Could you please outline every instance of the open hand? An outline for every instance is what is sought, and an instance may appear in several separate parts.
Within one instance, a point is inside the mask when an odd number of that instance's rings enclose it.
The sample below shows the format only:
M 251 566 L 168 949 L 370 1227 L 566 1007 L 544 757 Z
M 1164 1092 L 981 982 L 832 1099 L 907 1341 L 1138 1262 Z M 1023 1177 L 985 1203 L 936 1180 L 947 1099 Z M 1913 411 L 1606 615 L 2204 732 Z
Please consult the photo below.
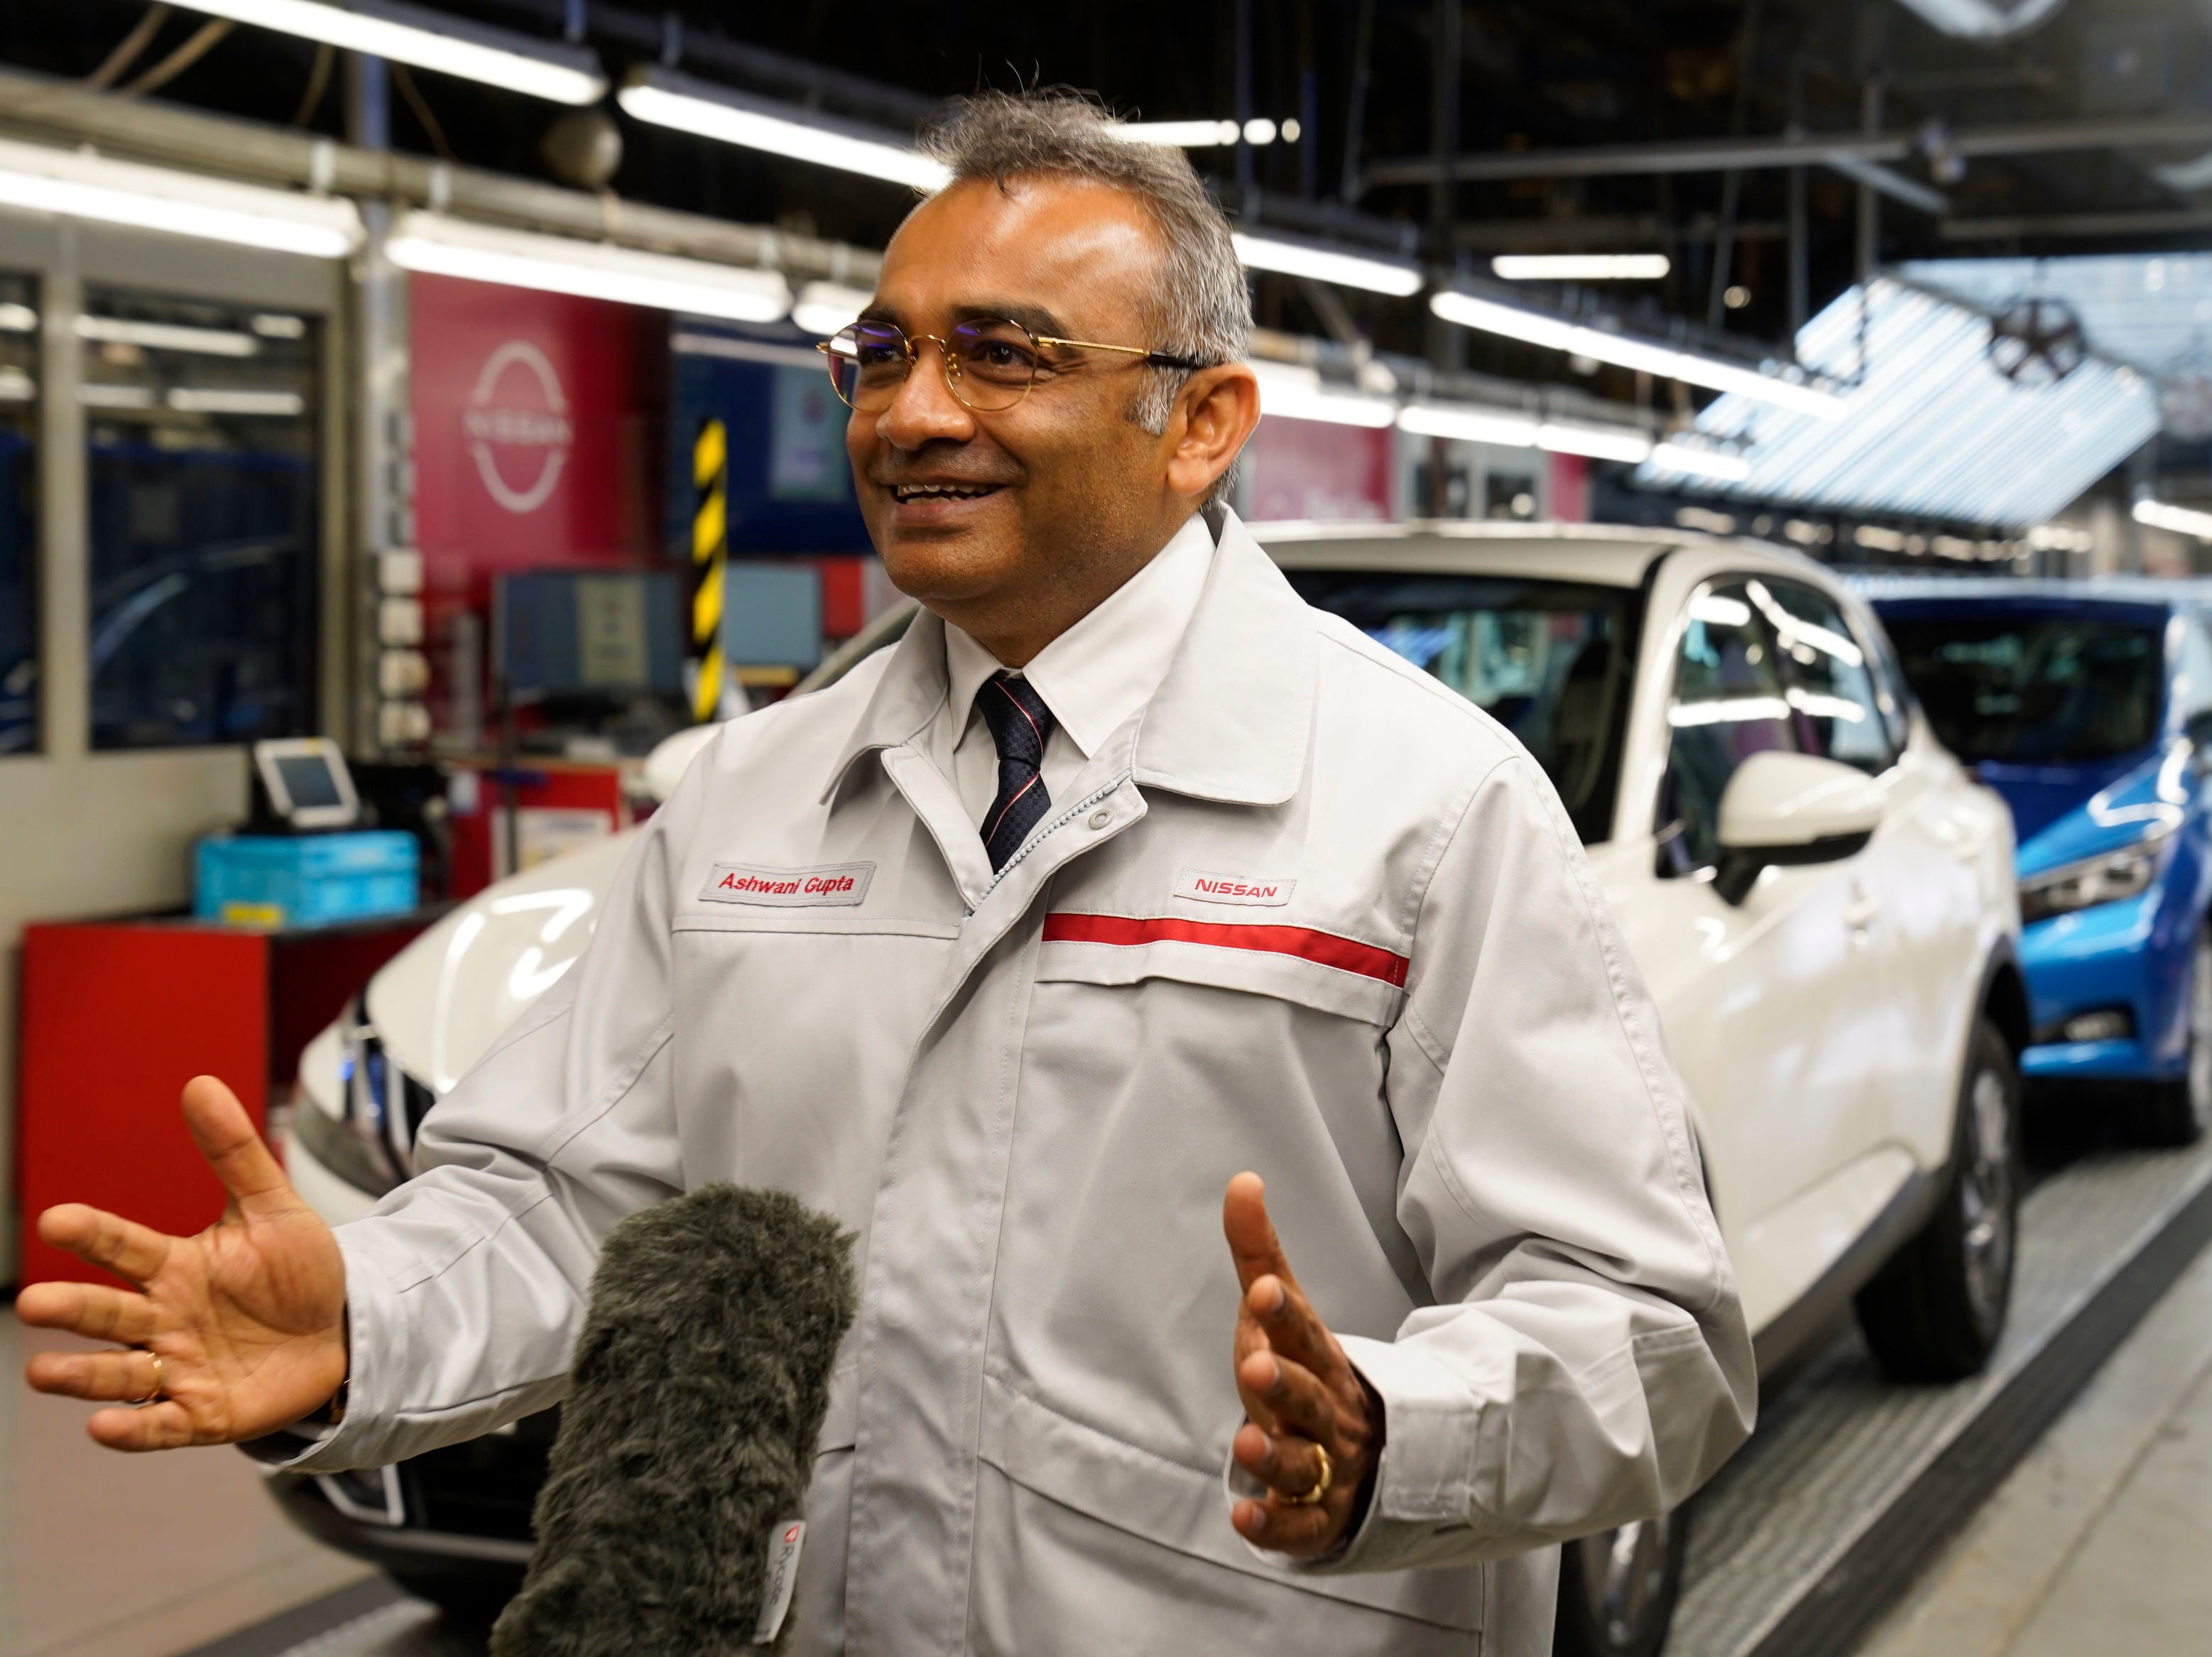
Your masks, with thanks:
M 194 1142 L 229 1196 L 222 1218 L 192 1238 L 175 1238 L 82 1204 L 57 1205 L 39 1217 L 41 1239 L 136 1283 L 137 1293 L 97 1284 L 46 1282 L 23 1288 L 15 1307 L 21 1323 L 124 1343 L 124 1350 L 40 1353 L 30 1359 L 26 1377 L 35 1390 L 88 1399 L 143 1402 L 141 1407 L 100 1410 L 87 1424 L 94 1440 L 116 1450 L 149 1450 L 239 1441 L 266 1434 L 307 1416 L 331 1398 L 347 1376 L 344 1265 L 332 1232 L 297 1196 L 234 1093 L 215 1077 L 200 1076 L 185 1087 L 181 1107 Z
M 1228 1183 L 1223 1225 L 1243 1292 L 1235 1333 L 1235 1379 L 1249 1419 L 1232 1441 L 1236 1462 L 1270 1488 L 1266 1500 L 1236 1502 L 1231 1522 L 1255 1545 L 1306 1558 L 1334 1548 L 1359 1509 L 1383 1444 L 1383 1410 L 1299 1288 L 1267 1213 L 1263 1184 L 1256 1174 L 1243 1172 Z M 1326 1465 L 1328 1485 L 1318 1501 L 1304 1501 L 1322 1481 Z

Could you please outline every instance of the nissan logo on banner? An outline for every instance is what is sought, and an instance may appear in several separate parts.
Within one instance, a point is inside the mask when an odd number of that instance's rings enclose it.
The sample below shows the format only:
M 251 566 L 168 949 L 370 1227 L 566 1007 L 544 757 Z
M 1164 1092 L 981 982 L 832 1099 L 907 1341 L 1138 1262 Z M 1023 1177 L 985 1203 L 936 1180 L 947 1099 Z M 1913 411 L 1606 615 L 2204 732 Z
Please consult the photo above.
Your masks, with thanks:
M 561 381 L 545 354 L 533 343 L 511 339 L 497 347 L 483 363 L 462 417 L 463 431 L 479 478 L 493 499 L 507 512 L 528 515 L 545 503 L 559 483 L 574 442 L 574 428 Z

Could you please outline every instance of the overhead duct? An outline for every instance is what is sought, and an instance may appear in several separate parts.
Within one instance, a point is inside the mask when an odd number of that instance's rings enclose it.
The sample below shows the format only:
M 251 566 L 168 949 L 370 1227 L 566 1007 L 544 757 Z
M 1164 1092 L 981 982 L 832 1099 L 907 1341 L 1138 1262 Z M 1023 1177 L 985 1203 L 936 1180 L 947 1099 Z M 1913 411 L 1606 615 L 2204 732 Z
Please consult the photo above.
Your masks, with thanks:
M 2024 34 L 2046 22 L 2062 9 L 2066 0 L 1899 0 L 1934 28 L 1954 37 L 1990 41 L 2010 40 Z

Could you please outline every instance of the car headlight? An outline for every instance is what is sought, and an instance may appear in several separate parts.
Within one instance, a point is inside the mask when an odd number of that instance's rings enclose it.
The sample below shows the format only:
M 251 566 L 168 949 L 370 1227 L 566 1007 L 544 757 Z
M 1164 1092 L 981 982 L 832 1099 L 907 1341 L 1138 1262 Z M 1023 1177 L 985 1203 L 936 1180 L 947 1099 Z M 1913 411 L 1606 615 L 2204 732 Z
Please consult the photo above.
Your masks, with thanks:
M 2151 886 L 2174 844 L 2171 825 L 2162 825 L 2135 844 L 2055 868 L 2021 880 L 2019 892 L 2023 923 L 2038 920 L 2136 896 Z
M 356 998 L 346 1023 L 341 1075 L 346 1087 L 348 1128 L 359 1138 L 369 1157 L 389 1176 L 389 1188 L 412 1175 L 414 1142 L 422 1120 L 436 1100 L 432 1089 L 403 1070 L 391 1057 L 381 1038 L 368 1019 L 365 994 Z

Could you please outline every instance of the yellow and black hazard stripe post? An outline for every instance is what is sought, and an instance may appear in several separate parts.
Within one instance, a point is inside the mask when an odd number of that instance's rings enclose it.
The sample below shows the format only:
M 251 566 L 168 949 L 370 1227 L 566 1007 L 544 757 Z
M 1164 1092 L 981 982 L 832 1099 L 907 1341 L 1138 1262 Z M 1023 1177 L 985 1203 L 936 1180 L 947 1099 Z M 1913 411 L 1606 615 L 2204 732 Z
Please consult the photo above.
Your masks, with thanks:
M 694 444 L 694 478 L 697 496 L 693 524 L 692 551 L 697 577 L 692 607 L 692 650 L 696 668 L 692 704 L 696 720 L 704 723 L 719 716 L 726 673 L 722 634 L 727 553 L 726 496 L 727 462 L 726 427 L 721 420 L 710 418 L 702 423 Z

